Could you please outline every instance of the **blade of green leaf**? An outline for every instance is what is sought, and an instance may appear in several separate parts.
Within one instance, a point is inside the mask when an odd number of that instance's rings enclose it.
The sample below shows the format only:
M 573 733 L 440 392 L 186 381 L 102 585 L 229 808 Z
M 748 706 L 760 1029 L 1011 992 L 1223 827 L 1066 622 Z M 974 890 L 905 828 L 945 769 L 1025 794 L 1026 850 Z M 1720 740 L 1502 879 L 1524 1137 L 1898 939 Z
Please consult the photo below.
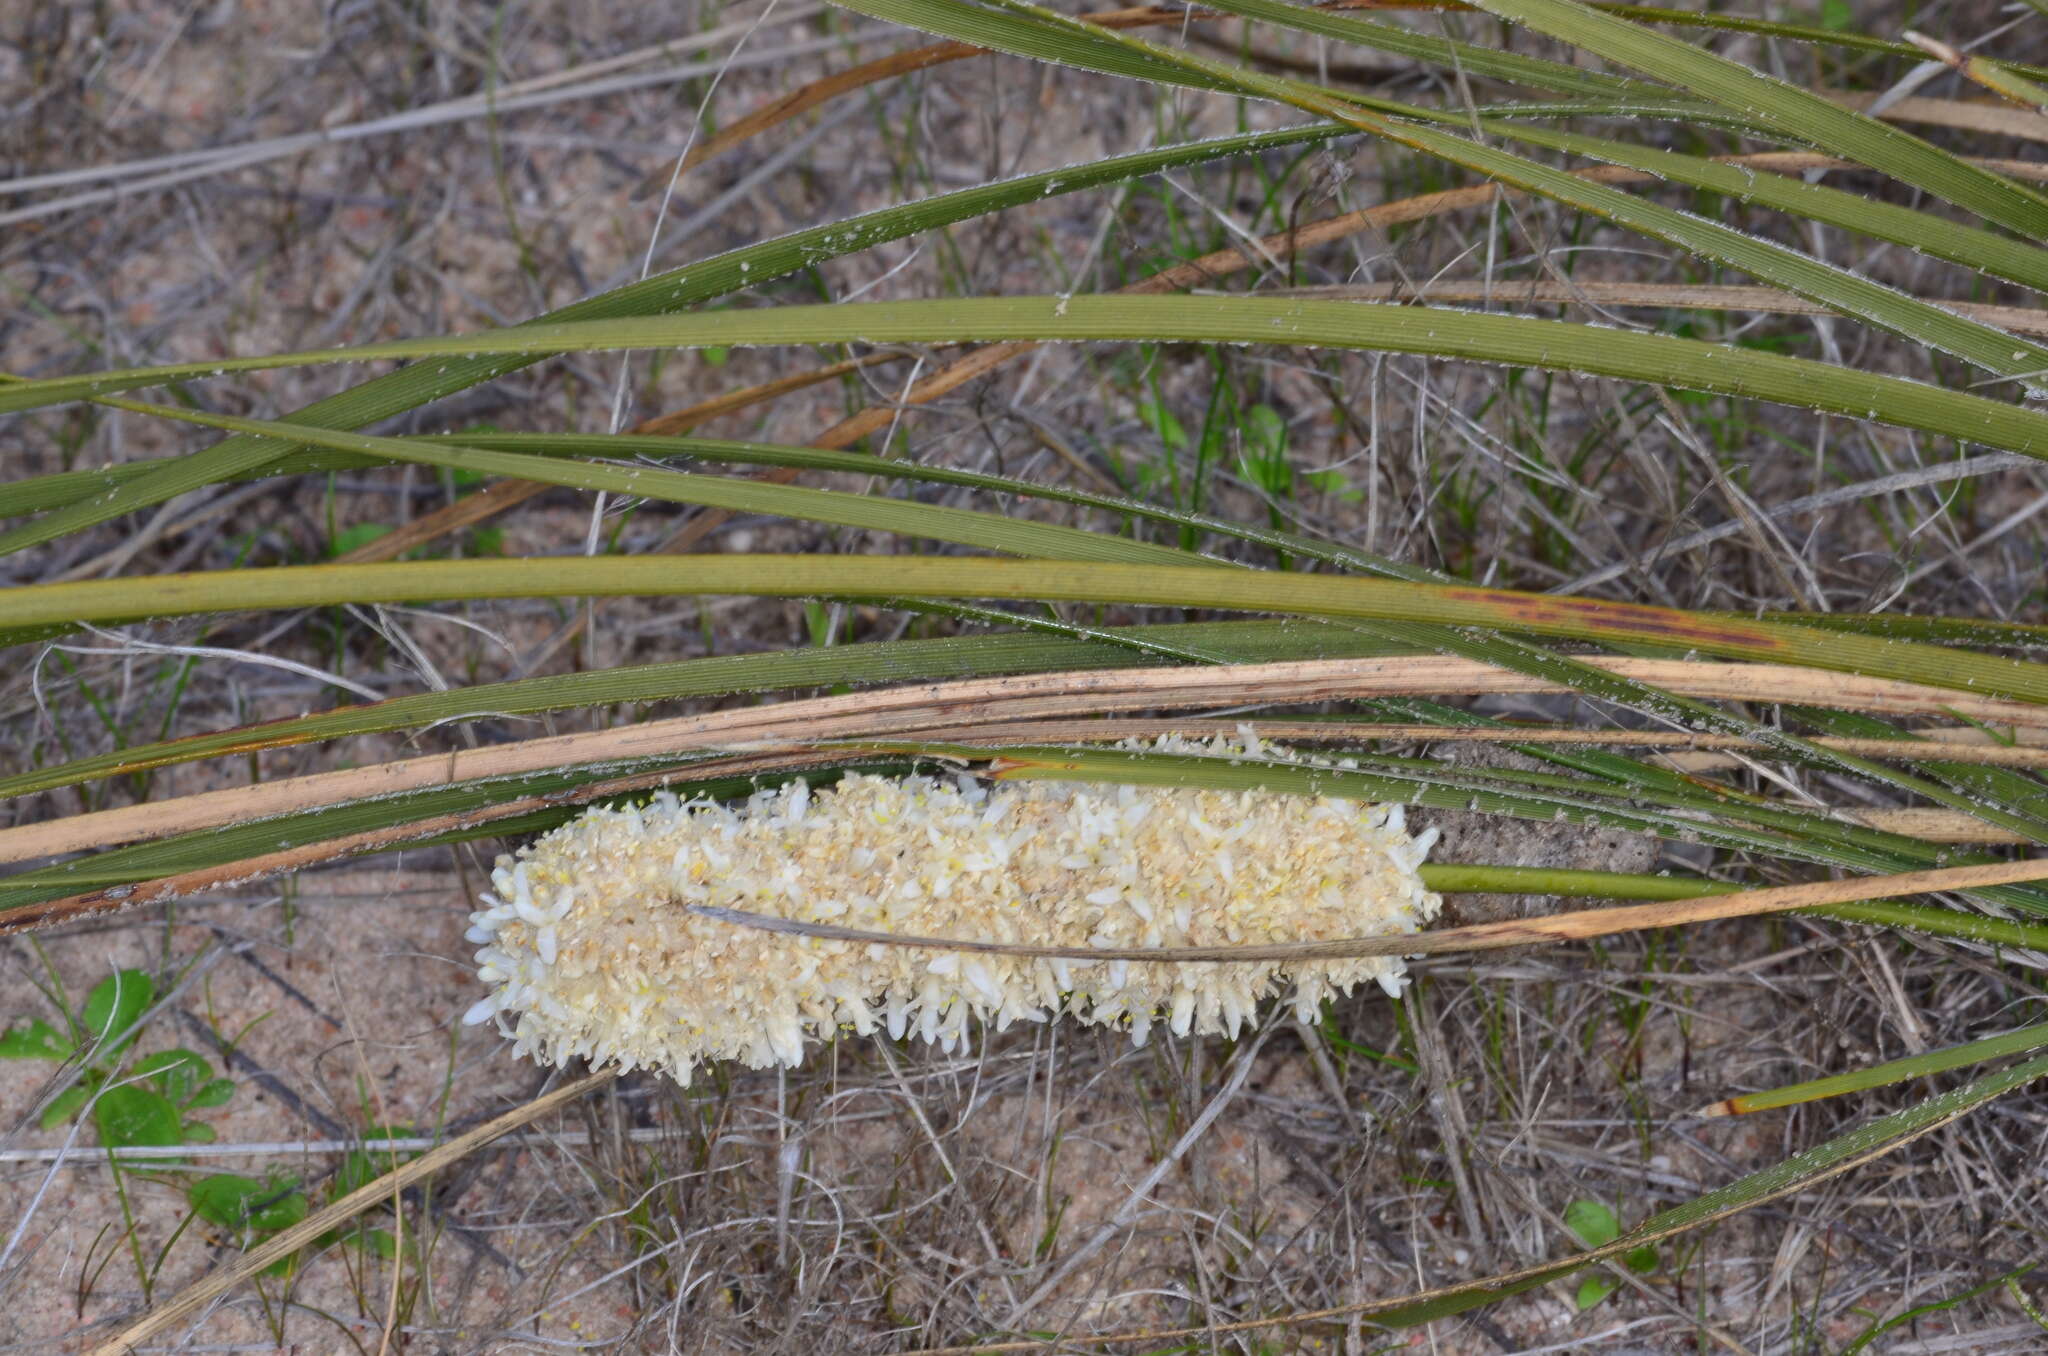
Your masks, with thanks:
M 1661 85 L 1486 46 L 1431 35 L 1354 15 L 1282 3 L 1278 0 L 1229 0 L 1210 8 L 1256 20 L 1281 24 L 1298 31 L 1356 44 L 1426 65 L 1542 90 L 1597 99 L 1632 98 L 1668 98 L 1673 91 Z
M 1672 151 L 1501 119 L 1481 120 L 1487 130 L 1525 142 L 1645 171 L 1660 177 L 1900 245 L 2040 290 L 2048 290 L 2048 249 L 1861 194 Z
M 1960 206 L 2029 239 L 2048 239 L 2048 198 L 1960 158 L 1898 128 L 1842 107 L 1806 90 L 1680 40 L 1568 0 L 1473 0 L 1474 7 L 1572 44 L 1622 66 L 1688 90 L 1789 136 L 1874 168 Z
M 1602 2 L 1596 7 L 1617 18 L 1746 34 L 1761 37 L 1781 38 L 1814 46 L 1884 54 L 1917 59 L 1921 53 L 1910 43 L 1843 28 L 1835 29 L 1775 21 L 1744 14 L 1702 12 L 1644 5 Z M 2048 79 L 2048 68 L 2011 61 L 1994 61 L 1995 66 Z M 2022 0 L 2039 10 L 2044 0 Z
M 1706 1106 L 1695 1114 L 1712 1117 L 1748 1114 L 1863 1091 L 2037 1049 L 2048 1044 L 2048 1024 L 2040 1024 L 1956 1046 L 1947 1047 L 1872 1066 L 1850 1073 L 1732 1097 Z
M 59 621 L 124 621 L 235 609 L 265 609 L 426 599 L 731 594 L 834 597 L 904 595 L 1163 605 L 1486 627 L 1579 639 L 1670 644 L 1733 658 L 1767 659 L 2048 703 L 2048 668 L 1997 657 L 1777 623 L 1700 616 L 1675 609 L 1471 587 L 1206 567 L 922 557 L 680 556 L 471 560 L 263 568 L 217 574 L 154 575 L 144 597 L 130 580 L 92 580 L 24 586 L 0 593 L 0 626 L 33 626 Z
M 549 483 L 578 489 L 877 530 L 1033 557 L 1105 561 L 1149 561 L 1184 564 L 1201 563 L 1202 557 L 1170 547 L 987 512 L 930 505 L 914 501 L 680 472 L 654 467 L 622 466 L 496 450 L 474 445 L 296 427 L 282 423 L 118 400 L 106 402 L 117 408 L 255 437 L 298 440 L 306 445 L 357 452 L 399 463 L 415 463 L 477 474 Z
M 1949 435 L 1960 428 L 1981 445 L 2048 459 L 2048 415 L 1959 391 L 1752 349 L 1541 319 L 1402 305 L 1255 296 L 1076 296 L 979 298 L 783 307 L 547 325 L 365 345 L 350 349 L 281 354 L 25 382 L 0 388 L 0 412 L 38 407 L 209 374 L 216 367 L 244 370 L 398 357 L 420 358 L 468 353 L 545 353 L 717 345 L 1062 340 L 1147 340 L 1323 346 L 1410 353 L 1606 376 L 1765 401 Z

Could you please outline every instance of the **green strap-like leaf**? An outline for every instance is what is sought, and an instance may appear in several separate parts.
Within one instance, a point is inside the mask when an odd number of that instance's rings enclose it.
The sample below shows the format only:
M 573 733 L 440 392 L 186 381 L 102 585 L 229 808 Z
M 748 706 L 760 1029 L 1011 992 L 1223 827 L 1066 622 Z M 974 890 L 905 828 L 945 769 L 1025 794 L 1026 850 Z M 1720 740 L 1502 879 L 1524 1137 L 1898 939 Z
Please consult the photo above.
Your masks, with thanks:
M 674 495 L 682 499 L 914 530 L 887 516 L 891 504 L 837 496 L 814 500 L 781 489 L 687 476 L 668 482 L 669 472 L 537 463 L 532 450 L 671 456 L 682 449 L 734 461 L 803 466 L 928 480 L 1086 504 L 1129 515 L 1202 527 L 1381 576 L 1427 582 L 1453 582 L 1448 576 L 1310 538 L 1256 529 L 1114 497 L 1048 488 L 989 474 L 876 460 L 860 454 L 701 439 L 614 435 L 467 435 L 467 442 L 499 450 L 527 450 L 525 461 L 470 458 L 471 448 L 446 446 L 452 439 L 366 439 L 350 432 L 309 435 L 340 449 L 384 449 L 459 469 L 529 475 L 590 489 Z M 1690 726 L 1747 736 L 1805 763 L 1854 772 L 1982 817 L 2022 835 L 2043 835 L 2043 825 L 1999 799 L 1948 793 L 1939 785 L 1869 760 L 1853 758 L 1713 706 L 1669 693 L 1509 638 L 1423 624 L 1390 622 L 1364 628 L 1384 645 L 1453 653 L 1568 685 L 1586 694 Z M 931 520 L 910 516 L 930 535 L 1049 557 L 1143 560 L 1159 549 L 1089 533 L 1090 552 L 1073 551 L 1072 530 L 1033 531 L 1034 525 L 980 515 Z M 257 745 L 204 736 L 171 743 L 155 753 L 130 750 L 0 782 L 0 795 L 61 785 L 114 770 L 128 771 Z M 1640 785 L 1648 778 L 1668 791 L 1683 789 L 1649 765 L 1605 752 L 1571 754 L 1533 748 L 1535 756 Z M 492 703 L 517 700 L 507 695 L 475 698 L 484 706 L 452 707 L 437 694 L 421 709 L 422 719 L 447 719 L 456 711 L 507 709 Z M 1196 558 L 1169 551 L 1161 559 L 1193 563 Z M 261 428 L 255 421 L 237 421 L 233 427 Z M 719 489 L 716 497 L 704 494 L 706 483 Z
M 882 744 L 842 743 L 845 767 L 915 756 L 1001 760 L 1006 778 L 1244 789 L 1252 788 L 1493 814 L 1639 833 L 1880 875 L 1929 863 L 1925 844 L 1785 810 L 1776 813 L 1783 829 L 1760 821 L 1752 806 L 1724 806 L 1707 795 L 1669 798 L 1676 810 L 1614 794 L 1609 788 L 1526 773 L 1506 778 L 1496 769 L 1385 760 L 1354 769 L 1089 747 L 978 747 L 892 740 Z M 506 817 L 525 812 L 516 802 L 542 796 L 565 812 L 579 800 L 577 789 L 627 776 L 659 774 L 672 788 L 695 786 L 689 768 L 710 755 L 653 755 L 508 776 L 480 778 L 108 849 L 86 858 L 17 873 L 0 880 L 0 910 L 22 907 L 76 893 L 222 865 L 280 850 L 459 814 L 469 822 L 442 841 L 507 833 Z M 1994 886 L 1976 893 L 1989 902 L 2009 899 Z M 730 795 L 729 780 L 706 788 L 704 794 Z M 1958 931 L 1974 921 L 1969 914 L 1952 914 Z
M 1955 1046 L 1942 1048 L 1868 1067 L 1849 1073 L 1731 1097 L 1714 1108 L 1719 1114 L 1748 1114 L 1862 1091 L 2030 1051 L 2048 1044 L 2048 1024 L 2040 1024 Z
M 1921 682 L 2048 704 L 2048 667 L 1904 642 L 1784 624 L 1694 614 L 1672 609 L 1472 587 L 1205 567 L 971 558 L 752 556 L 588 557 L 285 567 L 153 576 L 146 591 L 130 580 L 90 580 L 17 587 L 0 594 L 0 628 L 76 621 L 111 622 L 232 610 L 517 597 L 761 595 L 780 596 L 990 598 L 1157 605 L 1480 627 L 1603 642 L 1653 642 L 1734 658 L 1758 659 Z
M 2048 197 L 1973 165 L 1898 128 L 1843 107 L 1803 89 L 1664 34 L 1568 0 L 1473 0 L 1475 7 L 1575 45 L 1625 67 L 1688 90 L 1791 137 L 1864 164 L 1974 212 L 2029 239 L 2048 239 Z
M 351 431 L 295 428 L 280 423 L 113 400 L 118 407 L 251 436 L 298 439 L 311 446 L 356 452 L 394 462 L 428 465 L 456 471 L 554 484 L 578 489 L 877 530 L 1037 558 L 1199 564 L 1204 558 L 1175 548 L 989 512 L 938 506 L 900 499 L 679 472 L 655 467 L 624 466 L 419 439 L 367 435 Z
M 1423 64 L 1536 89 L 1594 99 L 1637 98 L 1668 98 L 1672 92 L 1667 87 L 1536 57 L 1436 36 L 1354 15 L 1266 0 L 1219 0 L 1204 7 L 1254 20 L 1280 24 L 1298 31 L 1363 46 Z
M 1485 119 L 1485 129 L 1518 140 L 1649 172 L 1672 182 L 1683 183 L 1895 244 L 2048 292 L 2048 249 L 1860 194 L 1773 173 L 1641 145 L 1498 119 Z
M 1770 20 L 1746 14 L 1706 12 L 1645 5 L 1602 2 L 1596 7 L 1618 18 L 1790 40 L 1815 46 L 1899 56 L 1918 61 L 1925 55 L 1909 42 L 1884 38 L 1846 28 L 1827 28 Z M 1995 61 L 1995 66 L 2048 79 L 2048 68 L 2011 61 Z M 2038 8 L 2041 0 L 2024 0 Z
M 951 343 L 1033 339 L 1253 343 L 1398 352 L 1608 376 L 1864 418 L 2048 459 L 2048 415 L 1961 391 L 1739 347 L 1534 318 L 1414 306 L 1293 298 L 1197 296 L 1077 296 L 984 298 L 781 307 L 528 326 L 462 335 L 394 341 L 345 349 L 282 354 L 17 383 L 0 389 L 0 412 L 32 408 L 203 375 L 218 367 L 238 371 L 387 358 L 756 344 Z
M 1649 833 L 1733 851 L 1832 866 L 1875 875 L 1997 860 L 1986 855 L 1957 853 L 1907 837 L 1826 819 L 1820 815 L 1693 787 L 1641 792 L 1637 799 L 1610 784 L 1512 769 L 1483 769 L 1364 754 L 1350 755 L 1359 767 L 1340 773 L 1290 764 L 1242 760 L 1228 763 L 1197 757 L 1090 748 L 1000 751 L 1013 768 L 1004 775 L 1129 784 L 1189 785 L 1333 795 L 1568 822 Z M 2036 914 L 2048 914 L 2048 899 L 2027 886 L 1989 888 L 1971 893 Z
M 1695 156 L 1504 119 L 1481 110 L 1478 124 L 1490 133 L 1630 167 L 1882 239 L 2048 291 L 2048 250 L 1870 197 Z M 1376 35 L 1387 26 L 1275 0 L 1218 0 L 1217 8 L 1309 32 L 1381 46 Z M 1743 245 L 1727 238 L 1735 233 L 1701 235 L 1709 250 L 1682 236 L 1697 229 L 1697 217 L 1680 224 L 1664 221 L 1657 234 L 1748 270 L 1749 264 L 1726 253 Z M 1471 120 L 1471 113 L 1413 109 L 1408 117 L 1455 127 Z M 1796 256 L 1817 284 L 1842 282 L 1830 274 L 1810 273 L 1818 261 Z M 1876 299 L 1866 296 L 1859 309 L 1843 300 L 1823 302 L 1851 314 L 1862 314 Z M 1993 370 L 2020 372 L 2020 367 L 1997 368 L 2000 349 L 1989 345 L 1979 357 L 1990 358 Z M 1548 88 L 1568 88 L 1561 75 Z M 1616 200 L 1606 195 L 1590 195 L 1609 205 Z M 1557 71 L 1584 73 L 1558 63 Z M 1953 341 L 1928 340 L 1946 348 Z M 1750 246 L 1764 243 L 1741 237 Z M 1772 277 L 1784 286 L 1794 282 Z
M 1234 621 L 1105 628 L 1097 641 L 1042 634 L 989 634 L 865 643 L 704 658 L 482 684 L 446 692 L 424 692 L 310 715 L 137 746 L 0 778 L 0 801 L 112 775 L 200 759 L 476 718 L 521 716 L 559 710 L 830 686 L 1142 666 L 1161 662 L 1157 652 L 1118 641 L 1142 641 L 1235 663 L 1371 656 L 1396 652 L 1396 648 L 1356 630 L 1300 622 Z

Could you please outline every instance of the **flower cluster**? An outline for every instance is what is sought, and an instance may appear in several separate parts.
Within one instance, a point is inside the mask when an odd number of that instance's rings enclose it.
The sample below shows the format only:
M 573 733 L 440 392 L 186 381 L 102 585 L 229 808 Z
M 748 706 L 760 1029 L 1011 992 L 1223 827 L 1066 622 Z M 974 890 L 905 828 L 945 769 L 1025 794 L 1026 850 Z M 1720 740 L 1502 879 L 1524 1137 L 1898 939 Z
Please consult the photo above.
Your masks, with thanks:
M 754 1067 L 800 1062 L 806 1038 L 883 1031 L 959 1048 L 972 1017 L 997 1026 L 1057 1016 L 1126 1028 L 1141 1044 L 1156 1022 L 1178 1034 L 1238 1031 L 1261 998 L 1287 991 L 1305 1019 L 1327 998 L 1371 979 L 1398 995 L 1405 970 L 1399 958 L 1183 963 L 1074 960 L 949 952 L 767 931 L 697 914 L 688 905 L 719 906 L 809 922 L 922 936 L 1093 948 L 1224 946 L 1413 933 L 1440 908 L 1417 872 L 1435 832 L 1409 837 L 1400 807 L 1280 794 L 1039 781 L 986 785 L 967 778 L 852 776 L 814 794 L 802 781 L 758 793 L 738 808 L 662 794 L 637 808 L 595 808 L 498 864 L 483 909 L 471 915 L 479 977 L 493 989 L 465 1019 L 495 1022 L 524 1055 L 664 1069 L 686 1085 L 696 1064 L 733 1058 Z M 1163 740 L 1143 748 L 1299 760 L 1247 734 L 1234 744 Z

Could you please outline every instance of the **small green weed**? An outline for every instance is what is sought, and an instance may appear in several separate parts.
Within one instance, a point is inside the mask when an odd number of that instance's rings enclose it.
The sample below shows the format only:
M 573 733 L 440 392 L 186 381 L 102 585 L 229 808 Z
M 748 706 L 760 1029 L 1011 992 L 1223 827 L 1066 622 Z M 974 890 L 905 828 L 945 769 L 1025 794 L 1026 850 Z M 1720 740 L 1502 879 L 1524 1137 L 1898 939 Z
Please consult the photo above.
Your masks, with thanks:
M 68 1122 L 90 1106 L 101 1144 L 108 1147 L 167 1146 L 213 1142 L 216 1131 L 192 1113 L 225 1105 L 237 1090 L 234 1081 L 217 1075 L 203 1054 L 181 1047 L 141 1057 L 124 1071 L 120 1064 L 157 992 L 155 982 L 146 971 L 122 968 L 94 987 L 74 1014 L 65 1013 L 65 1031 L 36 1016 L 0 1034 L 0 1058 L 84 1063 L 78 1082 L 48 1104 L 39 1122 L 46 1131 Z
M 158 991 L 152 975 L 139 969 L 121 969 L 94 986 L 73 1014 L 58 1002 L 64 1030 L 39 1017 L 13 1020 L 0 1035 L 0 1058 L 82 1063 L 78 1082 L 51 1102 L 39 1118 L 42 1129 L 53 1130 L 90 1109 L 100 1145 L 108 1148 L 169 1147 L 215 1142 L 216 1129 L 193 1114 L 229 1103 L 238 1087 L 197 1051 L 181 1047 L 142 1056 L 123 1068 L 123 1057 L 135 1041 Z M 192 1214 L 223 1231 L 245 1250 L 306 1219 L 314 1204 L 298 1178 L 267 1171 L 261 1178 L 225 1172 L 196 1177 L 183 1187 Z M 413 1155 L 356 1149 L 348 1152 L 321 1196 L 336 1200 Z M 314 1242 L 318 1249 L 344 1242 L 382 1260 L 396 1259 L 400 1247 L 393 1231 L 358 1221 L 345 1230 L 329 1231 Z M 192 1168 L 171 1157 L 150 1161 L 144 1166 L 176 1183 Z M 367 1141 L 411 1137 L 412 1127 L 371 1125 L 363 1133 Z M 266 1275 L 289 1275 L 300 1258 L 286 1257 L 264 1271 Z
M 1590 1250 L 1606 1246 L 1621 1235 L 1621 1225 L 1616 1213 L 1603 1202 L 1587 1199 L 1573 1201 L 1566 1209 L 1564 1219 L 1566 1227 L 1585 1249 Z M 1601 1303 L 1618 1288 L 1619 1282 L 1607 1274 L 1595 1274 L 1585 1278 L 1577 1289 L 1575 1300 L 1578 1309 L 1582 1312 Z M 1661 1260 L 1655 1246 L 1643 1245 L 1624 1254 L 1622 1261 L 1633 1272 L 1646 1275 L 1657 1270 Z
M 314 1205 L 299 1179 L 269 1172 L 262 1178 L 223 1173 L 200 1178 L 186 1189 L 187 1200 L 196 1215 L 226 1232 L 244 1251 L 305 1220 Z M 341 1198 L 374 1180 L 385 1170 L 417 1154 L 374 1153 L 367 1149 L 351 1149 L 321 1194 L 324 1203 Z M 315 1239 L 314 1248 L 323 1249 L 341 1243 L 359 1248 L 366 1254 L 389 1262 L 399 1255 L 398 1237 L 392 1230 L 357 1220 L 343 1229 L 326 1231 Z M 362 1132 L 366 1141 L 408 1138 L 416 1132 L 408 1125 L 371 1125 Z M 266 1275 L 286 1275 L 296 1268 L 302 1255 L 285 1256 L 264 1270 Z

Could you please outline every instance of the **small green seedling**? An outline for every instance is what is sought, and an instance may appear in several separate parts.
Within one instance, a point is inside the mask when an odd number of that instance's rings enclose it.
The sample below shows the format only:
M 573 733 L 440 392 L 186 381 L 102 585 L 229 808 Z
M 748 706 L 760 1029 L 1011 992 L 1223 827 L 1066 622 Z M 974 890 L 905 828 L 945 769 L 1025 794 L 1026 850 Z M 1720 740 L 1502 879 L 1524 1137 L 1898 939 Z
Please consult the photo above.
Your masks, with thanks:
M 214 1174 L 193 1182 L 185 1192 L 194 1214 L 223 1230 L 245 1251 L 304 1221 L 313 1205 L 298 1178 L 271 1172 L 261 1179 L 234 1174 Z M 378 1153 L 365 1149 L 349 1150 L 323 1195 L 329 1203 L 365 1185 L 417 1153 Z M 323 1233 L 314 1240 L 316 1250 L 347 1243 L 388 1262 L 399 1255 L 398 1238 L 391 1229 L 369 1226 L 359 1219 L 348 1227 Z M 415 1134 L 411 1126 L 371 1125 L 363 1133 L 365 1140 L 402 1139 Z M 303 1254 L 295 1253 L 270 1264 L 262 1274 L 274 1276 L 288 1275 L 298 1264 Z
M 204 1055 L 179 1047 L 145 1056 L 123 1070 L 120 1059 L 137 1035 L 140 1021 L 157 996 L 154 980 L 145 971 L 123 968 L 93 987 L 75 1015 L 65 1014 L 66 1032 L 37 1017 L 0 1032 L 0 1058 L 84 1062 L 78 1082 L 50 1103 L 40 1118 L 45 1130 L 67 1123 L 90 1104 L 101 1144 L 109 1147 L 166 1146 L 213 1142 L 215 1129 L 190 1113 L 223 1105 L 234 1095 L 235 1083 L 216 1074 Z
M 1246 412 L 1241 426 L 1242 440 L 1238 469 L 1244 479 L 1269 495 L 1278 498 L 1287 498 L 1293 493 L 1295 473 L 1288 454 L 1288 432 L 1285 419 L 1271 405 L 1255 404 Z
M 1566 1227 L 1586 1250 L 1598 1249 L 1611 1243 L 1621 1235 L 1620 1222 L 1614 1211 L 1602 1202 L 1582 1199 L 1572 1202 L 1566 1209 L 1564 1219 Z M 1619 1282 L 1606 1274 L 1596 1274 L 1583 1280 L 1576 1294 L 1576 1306 L 1582 1312 L 1600 1303 L 1618 1288 Z M 1626 1252 L 1622 1260 L 1629 1269 L 1639 1274 L 1649 1274 L 1659 1266 L 1659 1256 L 1655 1246 L 1645 1245 Z
M 234 1174 L 214 1174 L 195 1181 L 187 1189 L 187 1201 L 197 1216 L 227 1232 L 237 1245 L 246 1250 L 305 1219 L 311 1207 L 296 1178 L 271 1175 L 262 1180 Z M 263 1275 L 285 1275 L 298 1261 L 297 1254 L 281 1258 L 264 1269 Z
M 338 1199 L 368 1184 L 403 1163 L 419 1156 L 417 1152 L 361 1149 L 353 1149 L 346 1154 L 329 1187 L 329 1199 Z M 331 1231 L 317 1240 L 320 1246 L 329 1246 L 336 1242 L 354 1243 L 373 1256 L 389 1261 L 398 1256 L 398 1238 L 392 1231 L 382 1227 L 368 1227 L 360 1218 L 345 1230 Z M 416 1134 L 414 1127 L 407 1125 L 370 1125 L 362 1132 L 365 1141 L 406 1139 Z

